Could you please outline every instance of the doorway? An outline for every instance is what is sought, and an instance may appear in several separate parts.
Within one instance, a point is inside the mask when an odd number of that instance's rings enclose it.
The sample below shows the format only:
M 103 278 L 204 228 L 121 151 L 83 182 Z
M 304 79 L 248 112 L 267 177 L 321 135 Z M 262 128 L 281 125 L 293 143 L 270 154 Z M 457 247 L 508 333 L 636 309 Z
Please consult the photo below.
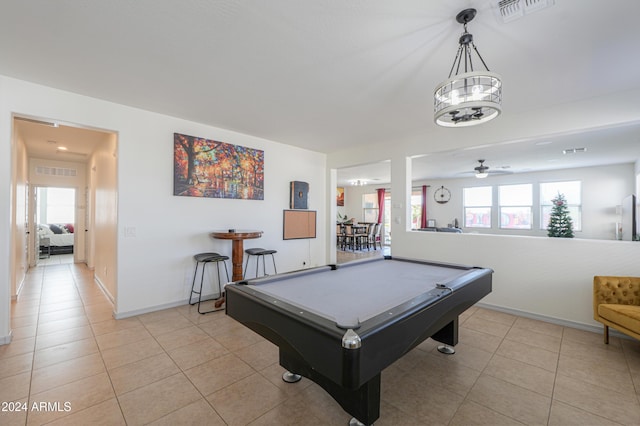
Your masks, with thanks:
M 34 217 L 32 233 L 35 235 L 34 264 L 60 264 L 73 263 L 86 257 L 78 253 L 78 241 L 76 231 L 77 226 L 76 217 L 76 188 L 36 186 L 35 190 Z
M 56 120 L 38 117 L 17 116 L 13 116 L 12 159 L 14 174 L 12 181 L 12 190 L 17 195 L 13 197 L 12 214 L 13 227 L 11 238 L 14 255 L 11 260 L 11 297 L 16 300 L 24 283 L 27 270 L 40 261 L 40 237 L 38 225 L 47 224 L 63 225 L 62 234 L 73 234 L 73 244 L 51 245 L 52 253 L 64 253 L 76 263 L 86 263 L 102 286 L 107 289 L 111 299 L 115 300 L 117 289 L 116 243 L 117 239 L 117 154 L 118 136 L 117 132 L 86 127 L 76 124 L 63 123 Z M 37 216 L 39 199 L 36 188 L 65 188 L 74 190 L 75 209 L 73 221 L 70 217 L 46 218 Z M 104 212 L 109 221 L 96 220 L 96 212 Z M 108 278 L 100 275 L 105 269 L 109 274 Z M 96 196 L 96 188 L 100 188 L 100 197 Z M 97 239 L 101 241 L 100 247 L 95 247 Z

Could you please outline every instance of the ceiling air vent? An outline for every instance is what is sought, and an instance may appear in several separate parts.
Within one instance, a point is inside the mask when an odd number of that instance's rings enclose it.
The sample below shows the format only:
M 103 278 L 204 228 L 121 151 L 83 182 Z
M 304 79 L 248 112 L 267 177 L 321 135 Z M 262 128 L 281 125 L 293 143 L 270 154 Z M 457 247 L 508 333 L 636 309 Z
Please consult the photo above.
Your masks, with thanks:
M 524 15 L 540 10 L 553 6 L 555 4 L 555 0 L 499 0 L 497 3 L 497 9 L 500 20 L 505 23 L 524 17 Z
M 584 153 L 588 150 L 586 148 L 582 147 L 580 148 L 575 148 L 565 149 L 562 151 L 564 155 L 571 154 Z
M 40 166 L 36 166 L 36 174 L 39 175 L 51 176 L 72 177 L 77 177 L 77 169 L 67 168 L 54 167 Z

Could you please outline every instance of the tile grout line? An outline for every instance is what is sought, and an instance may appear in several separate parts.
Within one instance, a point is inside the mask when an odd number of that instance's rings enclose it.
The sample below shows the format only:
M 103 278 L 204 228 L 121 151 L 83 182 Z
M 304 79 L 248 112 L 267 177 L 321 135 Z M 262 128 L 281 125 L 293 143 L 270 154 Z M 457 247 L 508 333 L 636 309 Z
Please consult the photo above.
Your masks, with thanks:
M 152 335 L 154 339 L 162 349 L 163 351 L 171 360 L 185 379 L 190 383 L 202 398 L 211 408 L 219 417 L 225 424 L 229 424 L 224 420 L 224 418 L 221 413 L 219 413 L 207 398 L 196 385 L 188 376 L 182 368 L 175 361 L 164 347 L 157 341 L 156 336 Z M 211 336 L 199 327 L 199 324 L 194 323 L 191 319 L 178 310 L 176 310 L 179 314 L 187 320 L 191 325 L 195 326 L 206 334 L 210 338 L 214 340 L 216 339 Z M 180 410 L 185 407 L 180 407 L 167 414 L 155 420 L 158 420 Z M 217 340 L 215 341 L 220 344 Z M 196 366 L 190 367 L 195 368 Z
M 72 274 L 72 278 L 77 291 L 82 302 L 83 309 L 86 317 L 89 324 L 90 329 L 101 359 L 103 367 L 109 381 L 110 386 L 119 409 L 121 415 L 126 425 L 126 418 L 123 411 L 120 401 L 114 387 L 109 370 L 106 365 L 101 348 L 98 344 L 97 339 L 93 325 L 87 314 L 87 310 L 86 306 L 85 301 L 78 289 L 78 283 L 75 275 Z M 84 410 L 88 409 L 92 407 L 105 402 L 106 400 L 90 406 L 83 409 Z M 106 297 L 104 298 L 110 303 L 112 302 Z
M 75 291 L 77 296 L 80 300 L 82 304 L 84 315 L 87 319 L 87 322 L 89 322 L 86 314 L 86 310 L 82 299 L 78 290 L 77 283 L 75 277 L 71 271 L 69 264 L 64 264 L 68 274 L 73 282 Z M 39 306 L 42 306 L 42 291 L 44 290 L 44 286 L 46 273 L 49 267 L 58 267 L 63 264 L 47 264 L 43 266 L 43 271 L 42 273 L 43 277 L 40 298 Z M 36 347 L 38 339 L 37 330 L 40 325 L 40 309 L 38 315 L 38 320 L 36 328 L 36 339 L 34 343 L 34 362 L 32 366 L 31 373 L 33 379 L 33 374 L 35 370 L 35 359 Z M 60 419 L 67 417 L 73 413 L 70 412 L 60 417 Z M 31 392 L 31 387 L 32 383 L 30 383 L 29 398 L 30 402 L 32 397 Z M 55 387 L 50 389 L 44 390 L 41 392 L 46 392 L 56 388 Z M 79 379 L 68 383 L 71 384 L 78 381 L 83 379 Z M 95 340 L 95 337 L 93 331 L 90 326 L 90 328 Z M 30 411 L 31 410 L 27 410 L 27 417 Z M 28 424 L 28 416 L 27 418 L 26 424 Z
M 565 331 L 565 327 L 562 327 L 562 331 L 560 339 L 560 344 L 556 360 L 556 366 L 554 376 L 554 378 L 551 395 L 551 401 L 548 412 L 547 417 L 547 426 L 551 421 L 551 416 L 555 399 L 557 380 L 558 382 L 559 367 L 560 367 L 559 363 L 562 349 L 562 345 L 564 340 Z
M 506 337 L 513 327 L 515 321 L 509 326 L 509 330 L 502 336 L 500 342 L 497 346 L 495 350 L 491 354 L 491 356 L 486 364 L 480 372 L 478 376 L 470 387 L 469 390 L 464 397 L 461 403 L 456 410 L 450 420 L 448 424 L 452 424 L 451 423 L 462 406 L 466 402 L 470 402 L 481 406 L 486 409 L 513 420 L 513 421 L 521 423 L 519 420 L 508 415 L 497 411 L 492 408 L 479 403 L 469 399 L 469 395 L 474 387 L 478 382 L 489 365 L 495 356 L 497 351 L 505 340 L 507 340 Z M 476 311 L 468 316 L 471 317 Z M 459 326 L 463 327 L 464 322 Z M 495 379 L 502 380 L 497 378 Z
M 40 290 L 38 302 L 38 312 L 36 322 L 36 327 L 34 337 L 33 347 L 32 358 L 28 391 L 27 400 L 27 408 L 25 418 L 25 425 L 27 425 L 29 421 L 29 415 L 31 411 L 29 408 L 31 404 L 32 397 L 31 392 L 33 384 L 33 376 L 35 368 L 35 360 L 36 348 L 38 336 L 38 329 L 40 325 L 39 318 L 40 320 L 40 310 L 42 303 L 42 293 L 44 284 L 45 276 L 45 268 L 40 273 L 41 277 L 39 281 L 40 281 Z

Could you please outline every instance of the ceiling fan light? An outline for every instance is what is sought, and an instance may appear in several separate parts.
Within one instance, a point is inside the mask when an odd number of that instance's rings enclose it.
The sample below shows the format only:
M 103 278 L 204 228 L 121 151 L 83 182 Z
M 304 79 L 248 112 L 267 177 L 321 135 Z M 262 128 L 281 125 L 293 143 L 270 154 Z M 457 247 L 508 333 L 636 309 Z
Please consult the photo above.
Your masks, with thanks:
M 480 179 L 488 177 L 488 172 L 477 172 L 475 176 L 475 177 Z

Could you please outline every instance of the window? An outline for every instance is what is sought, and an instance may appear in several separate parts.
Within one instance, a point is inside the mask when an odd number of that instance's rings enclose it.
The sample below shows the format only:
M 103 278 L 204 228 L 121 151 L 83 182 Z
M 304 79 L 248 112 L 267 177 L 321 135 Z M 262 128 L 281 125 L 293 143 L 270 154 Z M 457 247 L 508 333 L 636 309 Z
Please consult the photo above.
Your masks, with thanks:
M 417 229 L 421 227 L 422 211 L 422 189 L 413 189 L 411 195 L 411 229 Z
M 485 187 L 480 187 L 464 188 L 463 190 L 465 222 L 465 227 L 487 228 L 491 228 L 492 186 L 487 186 Z
M 40 187 L 38 190 L 38 223 L 45 223 L 64 224 L 69 223 L 74 223 L 75 219 L 75 189 L 71 188 L 48 188 Z
M 362 195 L 363 217 L 363 222 L 373 222 L 377 223 L 378 219 L 378 204 L 377 193 L 371 193 Z
M 549 222 L 551 210 L 553 206 L 551 200 L 559 194 L 563 194 L 567 202 L 570 216 L 573 224 L 573 231 L 581 231 L 581 181 L 567 181 L 565 182 L 549 182 L 540 184 L 540 196 L 541 218 L 540 229 L 546 230 Z
M 507 229 L 532 229 L 532 206 L 533 200 L 531 184 L 520 184 L 518 185 L 502 185 L 498 187 L 500 222 L 500 228 Z

